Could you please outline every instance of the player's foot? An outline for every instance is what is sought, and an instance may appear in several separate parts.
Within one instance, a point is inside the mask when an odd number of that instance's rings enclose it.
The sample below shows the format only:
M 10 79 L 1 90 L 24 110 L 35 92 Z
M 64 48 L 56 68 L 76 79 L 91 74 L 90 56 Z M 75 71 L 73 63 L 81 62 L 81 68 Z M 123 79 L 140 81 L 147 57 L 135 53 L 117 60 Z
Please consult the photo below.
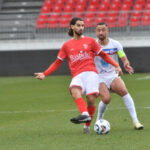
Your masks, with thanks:
M 144 127 L 140 122 L 136 122 L 135 124 L 134 122 L 134 129 L 139 130 L 145 129 L 144 128 Z
M 85 126 L 87 127 L 85 127 L 84 125 L 83 132 L 85 134 L 90 134 L 90 127 Z
M 87 123 L 91 121 L 91 117 L 88 115 L 80 115 L 75 118 L 70 119 L 71 122 L 77 124 L 83 123 Z

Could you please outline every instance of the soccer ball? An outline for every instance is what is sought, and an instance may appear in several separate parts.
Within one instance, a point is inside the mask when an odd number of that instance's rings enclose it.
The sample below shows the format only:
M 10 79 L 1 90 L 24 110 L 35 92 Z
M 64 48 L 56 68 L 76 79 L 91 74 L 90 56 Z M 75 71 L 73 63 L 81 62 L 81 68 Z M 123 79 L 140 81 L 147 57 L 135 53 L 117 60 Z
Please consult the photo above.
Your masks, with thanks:
M 110 124 L 107 120 L 101 119 L 97 121 L 96 122 L 94 125 L 94 130 L 96 133 L 101 135 L 106 134 L 109 132 L 111 127 L 110 128 Z

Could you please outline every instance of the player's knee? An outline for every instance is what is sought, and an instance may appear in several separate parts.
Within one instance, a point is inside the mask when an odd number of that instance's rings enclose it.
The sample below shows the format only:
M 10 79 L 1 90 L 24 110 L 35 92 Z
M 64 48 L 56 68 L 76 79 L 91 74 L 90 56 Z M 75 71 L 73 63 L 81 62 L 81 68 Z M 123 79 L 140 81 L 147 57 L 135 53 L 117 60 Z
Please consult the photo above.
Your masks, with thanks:
M 120 96 L 124 96 L 129 93 L 128 92 L 126 89 L 120 89 L 119 92 Z
M 108 104 L 110 103 L 111 99 L 110 95 L 100 95 L 101 99 L 102 99 L 103 103 Z
M 88 106 L 92 106 L 95 105 L 96 99 L 97 98 L 96 95 L 89 95 L 85 98 L 87 98 L 87 102 Z

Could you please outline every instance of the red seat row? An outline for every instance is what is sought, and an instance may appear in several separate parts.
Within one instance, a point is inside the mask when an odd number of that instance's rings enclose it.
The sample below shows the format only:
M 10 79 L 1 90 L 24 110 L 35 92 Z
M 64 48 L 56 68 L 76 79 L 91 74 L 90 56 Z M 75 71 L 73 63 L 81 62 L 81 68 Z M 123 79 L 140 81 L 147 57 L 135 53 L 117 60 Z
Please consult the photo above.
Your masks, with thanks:
M 107 19 L 101 18 L 86 18 L 84 19 L 85 25 L 85 27 L 94 27 L 97 23 L 101 22 L 105 22 L 107 23 L 109 27 L 113 28 L 114 27 L 127 27 L 125 26 L 130 25 L 132 27 L 141 26 L 139 25 L 145 26 L 149 26 L 150 24 L 150 15 L 148 16 L 143 15 L 140 19 L 140 17 L 132 16 L 131 16 L 129 20 L 127 18 L 123 17 L 121 17 L 121 16 L 117 18 L 115 17 L 108 17 Z M 44 28 L 46 27 L 51 28 L 55 28 L 59 27 L 61 28 L 65 28 L 69 26 L 70 19 L 64 18 L 47 18 L 46 20 L 42 19 L 38 20 L 40 22 L 37 25 L 38 28 Z
M 134 0 L 136 1 L 130 0 L 78 0 L 45 0 L 44 4 L 41 9 L 41 12 L 37 20 L 37 28 L 54 27 L 67 27 L 72 17 L 77 16 L 83 18 L 85 22 L 85 25 L 92 27 L 95 23 L 90 23 L 92 19 L 92 21 L 99 22 L 106 21 L 109 25 L 110 27 L 119 26 L 119 27 L 123 26 L 127 26 L 127 24 L 131 26 L 145 25 L 149 25 L 148 24 L 150 13 L 150 0 Z M 132 10 L 132 13 L 128 13 L 131 12 Z M 145 23 L 140 23 L 143 22 Z

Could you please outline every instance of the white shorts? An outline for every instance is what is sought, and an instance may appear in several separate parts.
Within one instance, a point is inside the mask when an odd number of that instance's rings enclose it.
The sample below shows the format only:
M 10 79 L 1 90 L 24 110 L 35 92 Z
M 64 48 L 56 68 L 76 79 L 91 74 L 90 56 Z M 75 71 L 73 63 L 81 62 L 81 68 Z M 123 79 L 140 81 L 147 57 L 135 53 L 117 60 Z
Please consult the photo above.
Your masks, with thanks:
M 83 72 L 79 74 L 73 78 L 70 84 L 70 90 L 73 87 L 77 87 L 81 88 L 82 94 L 90 95 L 93 94 L 97 94 L 98 96 L 99 92 L 99 83 L 98 74 L 96 72 L 90 71 L 85 71 L 87 72 Z
M 98 75 L 99 77 L 99 85 L 101 83 L 105 83 L 109 90 L 110 89 L 111 84 L 114 79 L 119 77 L 118 74 L 113 72 L 114 73 L 102 73 Z

